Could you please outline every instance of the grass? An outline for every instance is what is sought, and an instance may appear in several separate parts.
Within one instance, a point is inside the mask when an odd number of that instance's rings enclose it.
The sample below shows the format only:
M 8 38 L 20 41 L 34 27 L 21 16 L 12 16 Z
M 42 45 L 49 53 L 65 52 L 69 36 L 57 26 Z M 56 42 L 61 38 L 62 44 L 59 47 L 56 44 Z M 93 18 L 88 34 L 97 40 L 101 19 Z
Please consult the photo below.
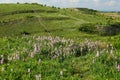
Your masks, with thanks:
M 77 12 L 71 9 L 61 9 L 53 8 L 45 6 L 38 5 L 32 4 L 2 4 L 0 5 L 1 7 L 1 18 L 0 22 L 1 29 L 0 34 L 1 34 L 0 36 L 15 35 L 19 35 L 21 32 L 21 30 L 31 32 L 29 33 L 41 32 L 41 27 L 42 29 L 45 27 L 51 30 L 52 29 L 61 29 L 59 30 L 66 28 L 66 31 L 70 29 L 69 28 L 73 29 L 79 27 L 79 25 L 80 25 L 87 22 L 94 22 L 94 23 L 106 21 L 106 19 L 102 18 L 102 16 L 93 15 L 89 14 L 85 14 L 79 11 L 77 11 Z M 41 12 L 34 12 L 30 13 L 29 10 L 41 10 Z M 6 6 L 9 6 L 9 10 L 6 10 L 7 9 Z M 38 18 L 40 18 L 40 22 L 39 20 Z M 31 28 L 35 28 L 31 30 Z M 44 32 L 44 30 L 42 30 L 42 32 Z M 13 7 L 17 6 L 16 7 L 16 8 Z M 4 10 L 2 10 L 3 8 Z M 14 15 L 13 13 L 14 11 Z M 21 27 L 21 29 L 19 28 Z M 12 29 L 14 30 L 11 30 Z M 36 29 L 38 30 L 35 30 Z
M 81 80 L 81 79 L 85 80 L 90 79 L 90 80 L 94 80 L 99 79 L 97 80 L 110 79 L 119 79 L 119 70 L 118 72 L 116 66 L 116 61 L 118 65 L 119 63 L 119 56 L 120 56 L 118 51 L 113 51 L 115 53 L 109 53 L 110 51 L 107 53 L 105 51 L 98 57 L 95 56 L 97 55 L 95 50 L 93 52 L 92 50 L 94 47 L 91 48 L 91 51 L 87 51 L 91 45 L 96 44 L 95 49 L 96 47 L 96 50 L 98 48 L 96 46 L 101 44 L 101 46 L 99 46 L 98 51 L 100 48 L 100 54 L 102 50 L 103 49 L 110 50 L 111 50 L 111 48 L 110 47 L 106 48 L 104 46 L 107 46 L 107 44 L 106 44 L 103 46 L 103 43 L 97 44 L 95 43 L 97 42 L 91 42 L 85 41 L 85 43 L 84 43 L 81 41 L 83 48 L 83 50 L 85 50 L 82 56 L 77 56 L 81 54 L 80 52 L 79 54 L 79 49 L 82 49 L 74 43 L 68 40 L 66 41 L 63 37 L 63 39 L 51 37 L 43 37 L 36 35 L 32 36 L 25 36 L 13 38 L 14 37 L 5 38 L 1 39 L 1 41 L 2 45 L 0 47 L 1 61 L 4 56 L 4 61 L 5 62 L 1 63 L 0 69 L 1 67 L 1 79 L 14 79 L 12 80 L 21 79 L 29 79 L 31 80 L 36 79 L 36 75 L 41 75 L 41 77 L 39 77 L 43 80 L 52 79 L 67 80 L 65 79 L 76 80 Z M 67 53 L 67 48 L 74 49 L 75 53 L 73 52 L 69 52 Z M 62 48 L 63 54 L 55 58 L 54 58 L 57 53 L 57 55 L 60 53 L 59 50 L 61 51 Z M 49 43 L 49 39 L 54 42 L 51 43 Z M 53 44 L 53 48 L 49 46 L 52 44 Z M 62 55 L 68 54 L 70 55 L 65 56 Z M 71 55 L 68 53 L 72 53 L 73 55 L 74 56 Z M 73 47 L 72 46 L 77 46 L 75 48 Z M 104 77 L 101 76 L 105 75 L 104 76 Z M 71 47 L 69 46 L 70 45 L 71 45 Z M 59 47 L 62 46 L 61 48 Z M 50 54 L 52 53 L 53 55 Z M 86 54 L 85 52 L 86 50 Z M 94 60 L 94 64 L 93 62 Z
M 25 80 L 41 80 L 39 79 L 46 80 L 101 80 L 119 80 L 120 72 L 118 66 L 120 65 L 119 61 L 120 55 L 119 50 L 120 52 L 120 36 L 119 34 L 114 36 L 101 36 L 97 34 L 92 34 L 79 31 L 79 29 L 82 25 L 87 23 L 88 24 L 93 23 L 99 25 L 105 25 L 110 23 L 111 22 L 119 22 L 119 18 L 113 18 L 109 17 L 111 13 L 104 15 L 97 11 L 89 12 L 89 9 L 75 9 L 71 8 L 65 9 L 60 9 L 58 8 L 45 6 L 37 4 L 0 4 L 0 80 L 6 79 L 15 80 Z

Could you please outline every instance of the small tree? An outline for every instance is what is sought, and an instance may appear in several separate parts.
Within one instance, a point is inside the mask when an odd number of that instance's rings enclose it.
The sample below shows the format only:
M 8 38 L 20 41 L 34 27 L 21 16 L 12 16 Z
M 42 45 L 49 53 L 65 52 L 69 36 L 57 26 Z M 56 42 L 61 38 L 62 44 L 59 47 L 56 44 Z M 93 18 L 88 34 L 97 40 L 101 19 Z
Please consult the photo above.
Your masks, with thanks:
M 17 4 L 20 4 L 18 1 Z

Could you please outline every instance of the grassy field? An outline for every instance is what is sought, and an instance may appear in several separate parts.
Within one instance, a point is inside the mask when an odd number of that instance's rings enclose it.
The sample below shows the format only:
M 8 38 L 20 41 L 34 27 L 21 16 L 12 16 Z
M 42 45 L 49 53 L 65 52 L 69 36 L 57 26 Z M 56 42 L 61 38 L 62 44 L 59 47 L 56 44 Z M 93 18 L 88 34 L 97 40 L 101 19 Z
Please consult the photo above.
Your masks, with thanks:
M 106 13 L 89 9 L 83 8 L 64 8 L 62 9 L 54 7 L 50 7 L 45 5 L 35 4 L 0 4 L 0 80 L 119 80 L 120 78 L 120 41 L 119 43 L 120 37 L 120 32 L 119 34 L 120 26 L 120 15 L 117 13 Z

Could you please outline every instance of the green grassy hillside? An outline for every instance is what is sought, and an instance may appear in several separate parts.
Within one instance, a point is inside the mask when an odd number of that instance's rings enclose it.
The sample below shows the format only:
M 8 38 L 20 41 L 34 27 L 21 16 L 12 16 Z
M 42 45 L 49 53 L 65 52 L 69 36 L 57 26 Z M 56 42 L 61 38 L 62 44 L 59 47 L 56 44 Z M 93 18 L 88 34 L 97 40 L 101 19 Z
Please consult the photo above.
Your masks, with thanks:
M 1 38 L 3 36 L 19 35 L 24 32 L 27 32 L 31 34 L 36 33 L 38 33 L 45 32 L 45 28 L 51 32 L 52 33 L 53 33 L 58 30 L 59 31 L 63 30 L 62 31 L 62 33 L 65 32 L 69 31 L 74 31 L 76 32 L 80 25 L 84 23 L 90 23 L 88 22 L 97 23 L 105 23 L 106 21 L 106 19 L 99 15 L 90 14 L 85 14 L 85 12 L 87 13 L 87 12 L 89 13 L 89 10 L 84 12 L 84 8 L 82 11 L 75 11 L 75 9 L 63 9 L 53 8 L 41 5 L 35 4 L 1 4 L 0 7 L 0 34 Z
M 64 8 L 62 9 L 34 3 L 30 4 L 26 3 L 27 4 L 0 4 L 0 80 L 119 80 L 120 78 L 120 40 L 120 19 L 118 13 L 105 13 L 98 11 L 90 9 L 82 8 Z

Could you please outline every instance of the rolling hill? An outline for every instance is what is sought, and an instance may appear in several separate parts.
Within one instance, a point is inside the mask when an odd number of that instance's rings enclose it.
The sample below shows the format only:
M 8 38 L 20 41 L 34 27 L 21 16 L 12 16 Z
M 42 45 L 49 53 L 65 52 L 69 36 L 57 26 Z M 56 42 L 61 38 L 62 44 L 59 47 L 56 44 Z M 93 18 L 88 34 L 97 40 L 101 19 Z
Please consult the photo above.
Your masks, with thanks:
M 52 6 L 52 7 L 40 4 L 34 3 L 27 3 L 23 4 L 0 4 L 0 80 L 119 80 L 120 78 L 120 41 L 119 43 L 120 37 L 120 17 L 118 13 L 102 12 L 90 9 L 84 8 L 59 8 Z
M 70 31 L 72 30 L 76 30 L 81 24 L 86 23 L 92 22 L 93 23 L 103 23 L 107 22 L 105 18 L 104 18 L 98 13 L 93 10 L 94 11 L 87 9 L 82 9 L 82 7 L 79 11 L 75 11 L 75 9 L 61 9 L 53 7 L 50 7 L 38 4 L 1 4 L 0 7 L 0 18 L 1 16 L 0 23 L 0 34 L 1 38 L 3 36 L 15 35 L 19 35 L 25 32 L 32 34 L 35 33 L 44 32 L 46 31 L 45 28 L 51 32 L 53 32 L 53 33 L 58 30 L 64 32 Z M 95 14 L 97 15 L 94 15 Z

